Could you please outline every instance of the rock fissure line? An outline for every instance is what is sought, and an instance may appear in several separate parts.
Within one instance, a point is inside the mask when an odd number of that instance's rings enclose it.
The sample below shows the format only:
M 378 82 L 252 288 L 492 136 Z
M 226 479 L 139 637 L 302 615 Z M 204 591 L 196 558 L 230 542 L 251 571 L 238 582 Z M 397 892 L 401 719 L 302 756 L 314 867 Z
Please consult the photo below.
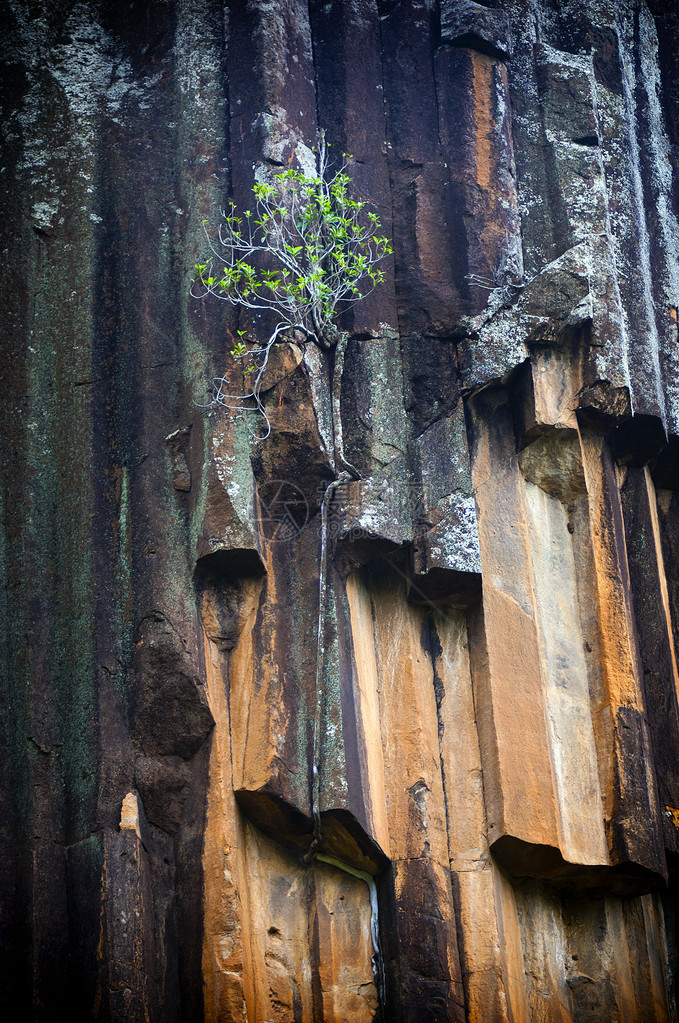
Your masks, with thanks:
M 332 372 L 332 416 L 335 459 L 342 468 L 340 475 L 325 488 L 321 504 L 321 532 L 320 543 L 315 691 L 315 714 L 313 724 L 313 748 L 311 805 L 314 827 L 312 843 L 301 860 L 307 865 L 317 859 L 363 881 L 368 886 L 370 902 L 370 931 L 373 950 L 371 961 L 380 1007 L 384 1006 L 385 984 L 384 967 L 379 934 L 379 912 L 377 886 L 373 876 L 337 858 L 317 851 L 322 840 L 321 803 L 321 740 L 323 697 L 323 674 L 325 663 L 324 627 L 327 589 L 328 531 L 328 511 L 333 492 L 352 479 L 360 479 L 360 474 L 344 455 L 341 421 L 340 396 L 345 351 L 349 336 L 347 332 L 341 332 L 335 350 L 335 361 Z
M 334 364 L 332 370 L 332 385 L 331 406 L 334 440 L 334 453 L 335 459 L 343 471 L 356 480 L 360 479 L 360 473 L 346 458 L 344 450 L 341 416 L 341 390 L 345 356 L 349 335 L 347 331 L 341 331 L 334 350 Z
M 348 332 L 340 332 L 335 346 L 331 390 L 331 411 L 333 435 L 333 452 L 335 460 L 343 468 L 338 477 L 325 488 L 321 504 L 321 517 L 318 601 L 316 664 L 315 681 L 315 701 L 313 727 L 311 806 L 314 823 L 314 836 L 306 857 L 311 860 L 321 840 L 320 793 L 320 758 L 323 698 L 323 674 L 325 663 L 325 648 L 323 635 L 326 606 L 328 546 L 328 516 L 330 500 L 334 491 L 352 479 L 360 479 L 359 471 L 345 459 L 341 420 L 341 387 L 345 352 L 349 337 Z
M 342 472 L 338 478 L 330 483 L 325 489 L 321 504 L 321 525 L 318 600 L 316 665 L 315 680 L 312 759 L 311 807 L 314 824 L 314 833 L 312 842 L 304 858 L 305 863 L 311 861 L 321 841 L 321 822 L 320 807 L 321 795 L 320 760 L 323 696 L 323 675 L 325 659 L 325 647 L 323 637 L 326 603 L 327 573 L 328 508 L 332 492 L 351 478 L 349 472 Z

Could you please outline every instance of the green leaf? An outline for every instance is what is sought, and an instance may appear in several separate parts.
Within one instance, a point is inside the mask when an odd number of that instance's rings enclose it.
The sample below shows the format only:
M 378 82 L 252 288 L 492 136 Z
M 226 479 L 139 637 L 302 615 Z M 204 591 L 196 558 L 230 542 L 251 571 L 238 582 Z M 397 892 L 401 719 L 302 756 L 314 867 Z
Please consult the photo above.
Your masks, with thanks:
M 351 176 L 343 170 L 324 179 L 289 168 L 276 175 L 272 182 L 255 182 L 252 192 L 257 204 L 255 215 L 248 209 L 239 217 L 233 200 L 229 202 L 219 242 L 223 247 L 225 264 L 220 281 L 213 276 L 211 261 L 193 266 L 207 293 L 219 292 L 221 297 L 236 305 L 241 303 L 276 310 L 286 322 L 311 324 L 312 314 L 314 331 L 331 325 L 341 299 L 359 300 L 362 296 L 361 282 L 366 280 L 372 288 L 384 280 L 384 273 L 376 266 L 392 249 L 387 238 L 380 234 L 381 225 L 377 213 L 362 199 L 351 197 Z M 251 244 L 265 255 L 265 268 L 257 269 L 249 263 Z M 239 337 L 246 337 L 246 331 L 237 333 Z M 324 326 L 319 328 L 318 317 Z

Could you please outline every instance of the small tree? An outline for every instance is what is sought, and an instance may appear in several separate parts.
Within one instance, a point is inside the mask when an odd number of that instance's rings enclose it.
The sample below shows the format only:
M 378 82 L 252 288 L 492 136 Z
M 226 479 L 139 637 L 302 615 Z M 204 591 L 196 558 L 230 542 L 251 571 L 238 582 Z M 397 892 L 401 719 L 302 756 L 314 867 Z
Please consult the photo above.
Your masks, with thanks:
M 228 394 L 226 378 L 215 378 L 215 395 L 211 404 L 244 411 L 251 400 L 267 422 L 266 437 L 271 430 L 260 397 L 261 382 L 273 345 L 282 340 L 295 339 L 312 342 L 324 349 L 332 348 L 341 336 L 333 321 L 340 310 L 363 298 L 385 279 L 382 271 L 375 266 L 392 250 L 387 238 L 381 235 L 378 215 L 365 209 L 366 203 L 349 197 L 350 178 L 343 167 L 329 178 L 327 145 L 321 132 L 317 154 L 317 173 L 313 176 L 289 169 L 274 176 L 273 183 L 254 184 L 255 212 L 247 210 L 239 217 L 232 202 L 214 243 L 203 223 L 212 256 L 206 263 L 196 264 L 192 295 L 198 299 L 210 295 L 253 311 L 273 311 L 279 319 L 266 343 L 247 348 L 244 340 L 248 331 L 238 331 L 240 339 L 230 354 L 248 362 L 247 370 L 255 375 L 250 392 L 236 396 Z

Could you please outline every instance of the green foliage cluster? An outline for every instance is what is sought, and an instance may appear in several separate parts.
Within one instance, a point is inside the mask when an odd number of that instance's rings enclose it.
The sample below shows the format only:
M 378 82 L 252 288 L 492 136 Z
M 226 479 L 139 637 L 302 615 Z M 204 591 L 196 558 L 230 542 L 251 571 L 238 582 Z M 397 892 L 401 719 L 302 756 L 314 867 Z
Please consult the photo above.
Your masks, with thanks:
M 342 169 L 326 181 L 326 150 L 322 146 L 317 177 L 290 169 L 274 176 L 273 183 L 257 183 L 253 189 L 257 210 L 238 215 L 232 202 L 219 231 L 218 247 L 211 244 L 212 259 L 195 267 L 195 282 L 200 289 L 195 298 L 210 294 L 252 310 L 274 310 L 290 329 L 299 329 L 322 346 L 328 347 L 327 332 L 341 303 L 357 302 L 384 280 L 384 273 L 375 265 L 392 250 L 387 238 L 379 234 L 380 222 L 376 213 L 365 211 L 366 203 L 352 198 L 349 193 L 350 178 Z M 274 266 L 261 266 L 268 261 Z
M 245 343 L 246 331 L 241 331 L 231 355 L 253 363 L 245 368 L 257 372 L 252 394 L 237 396 L 238 404 L 230 404 L 220 386 L 216 402 L 240 410 L 244 399 L 253 398 L 262 412 L 258 388 L 272 345 L 286 337 L 302 336 L 324 348 L 330 348 L 338 339 L 334 319 L 340 310 L 363 298 L 385 279 L 377 264 L 393 251 L 387 238 L 381 234 L 379 216 L 350 194 L 351 179 L 343 167 L 329 176 L 327 144 L 321 132 L 317 155 L 317 174 L 308 174 L 291 169 L 275 174 L 270 182 L 254 184 L 255 209 L 238 214 L 232 202 L 219 229 L 217 241 L 212 240 L 204 223 L 211 258 L 195 266 L 192 295 L 198 299 L 210 295 L 252 311 L 273 311 L 279 319 L 268 341 L 263 346 L 248 347 Z

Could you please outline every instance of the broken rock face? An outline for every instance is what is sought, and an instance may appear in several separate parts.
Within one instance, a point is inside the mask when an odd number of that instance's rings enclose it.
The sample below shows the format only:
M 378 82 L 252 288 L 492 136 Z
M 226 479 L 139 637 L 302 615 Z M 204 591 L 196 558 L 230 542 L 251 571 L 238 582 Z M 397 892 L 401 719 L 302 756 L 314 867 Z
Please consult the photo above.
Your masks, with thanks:
M 3 736 L 0 944 L 2 1002 L 37 1020 L 470 1023 L 673 1019 L 677 1012 L 679 805 L 679 497 L 677 134 L 679 15 L 672 3 L 419 2 L 172 3 L 150 6 L 12 4 L 3 41 L 4 317 L 1 487 Z M 342 352 L 287 341 L 274 351 L 261 391 L 272 434 L 259 442 L 256 412 L 235 416 L 207 408 L 213 378 L 240 395 L 249 385 L 230 353 L 240 336 L 268 338 L 266 317 L 189 296 L 205 233 L 230 197 L 246 210 L 254 181 L 287 166 L 310 170 L 319 126 L 346 161 L 356 197 L 373 205 L 394 247 L 382 287 L 341 314 Z

